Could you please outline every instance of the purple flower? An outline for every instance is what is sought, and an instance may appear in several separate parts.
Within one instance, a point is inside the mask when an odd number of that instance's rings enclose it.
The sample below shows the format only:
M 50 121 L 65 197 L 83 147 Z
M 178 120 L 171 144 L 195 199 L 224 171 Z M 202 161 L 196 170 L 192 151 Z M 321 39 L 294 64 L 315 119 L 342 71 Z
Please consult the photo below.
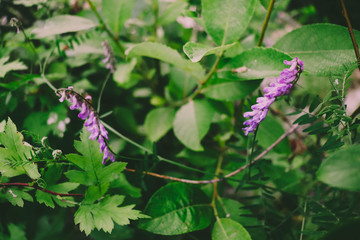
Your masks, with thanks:
M 264 88 L 264 97 L 260 97 L 256 99 L 257 104 L 254 105 L 250 108 L 254 111 L 249 112 L 245 112 L 243 116 L 250 119 L 246 120 L 243 124 L 248 126 L 242 129 L 245 131 L 245 135 L 247 135 L 251 132 L 254 132 L 260 123 L 260 122 L 264 120 L 268 112 L 269 107 L 276 99 L 276 97 L 289 94 L 294 82 L 298 79 L 300 75 L 303 70 L 303 62 L 297 58 L 290 61 L 285 60 L 283 64 L 290 65 L 290 68 L 284 69 L 280 75 L 276 80 L 276 82 L 271 83 L 269 86 Z
M 112 49 L 108 41 L 107 42 L 106 40 L 102 42 L 102 45 L 104 49 L 104 53 L 105 57 L 102 61 L 104 63 L 106 63 L 106 68 L 110 70 L 113 74 L 116 69 L 116 65 L 115 67 L 116 60 L 113 53 Z
M 69 87 L 65 89 L 60 89 L 56 92 L 60 97 L 59 101 L 62 102 L 66 99 L 71 103 L 70 110 L 78 109 L 80 110 L 78 117 L 83 120 L 86 120 L 84 125 L 90 133 L 89 139 L 94 140 L 98 140 L 100 147 L 100 152 L 104 154 L 102 163 L 104 164 L 109 157 L 112 162 L 115 162 L 115 157 L 110 150 L 105 140 L 106 138 L 108 141 L 108 133 L 104 126 L 101 123 L 95 110 L 90 104 L 89 100 L 91 100 L 91 96 L 87 96 L 84 98 L 79 94 L 73 90 L 73 87 Z

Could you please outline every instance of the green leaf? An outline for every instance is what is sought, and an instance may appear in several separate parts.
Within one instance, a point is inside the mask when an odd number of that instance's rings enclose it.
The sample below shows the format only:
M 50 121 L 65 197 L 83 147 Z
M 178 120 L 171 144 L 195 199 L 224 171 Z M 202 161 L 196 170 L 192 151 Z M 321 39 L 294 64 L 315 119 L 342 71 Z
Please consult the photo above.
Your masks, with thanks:
M 35 38 L 42 38 L 55 35 L 71 32 L 75 32 L 89 29 L 94 27 L 98 24 L 90 20 L 82 17 L 70 15 L 59 15 L 54 17 L 50 18 L 38 23 L 32 31 L 33 34 L 35 34 Z
M 294 57 L 297 57 L 304 62 L 304 70 L 312 74 L 319 75 L 329 75 L 338 73 L 341 74 L 347 70 L 346 66 L 351 64 L 356 61 L 356 58 L 350 36 L 346 27 L 330 24 L 320 23 L 322 24 L 317 24 L 307 25 L 297 29 L 289 33 L 279 40 L 273 47 L 283 51 Z M 359 31 L 354 30 L 354 34 L 359 44 L 360 35 Z
M 166 25 L 176 20 L 185 9 L 187 6 L 187 2 L 184 0 L 176 0 L 178 1 L 171 2 L 167 5 L 165 9 L 159 18 L 157 22 L 157 24 L 162 25 Z
M 244 51 L 239 55 L 231 60 L 219 71 L 218 75 L 220 78 L 231 79 L 238 79 L 247 80 L 258 79 L 262 79 L 266 77 L 275 77 L 279 76 L 283 69 L 289 67 L 282 62 L 285 60 L 289 60 L 292 58 L 284 53 L 272 48 L 252 48 Z
M 116 65 L 116 69 L 113 75 L 113 79 L 118 85 L 119 86 L 123 88 L 128 89 L 136 84 L 139 81 L 136 79 L 132 79 L 131 77 L 131 73 L 133 70 L 136 64 L 136 58 L 134 58 L 128 63 L 120 63 Z
M 27 193 L 28 189 L 24 189 L 20 190 L 15 188 L 8 188 L 6 189 L 6 193 L 5 195 L 7 199 L 12 205 L 16 206 L 23 207 L 24 203 L 24 200 L 28 201 L 33 202 L 33 199 L 31 195 Z
M 174 131 L 177 138 L 187 147 L 195 151 L 202 151 L 203 149 L 201 141 L 206 134 L 209 130 L 212 119 L 214 114 L 214 110 L 210 103 L 205 100 L 192 100 L 187 103 L 180 108 L 177 112 L 173 123 Z
M 173 49 L 168 47 L 165 45 L 159 43 L 145 42 L 137 45 L 132 48 L 128 53 L 128 57 L 139 56 L 144 56 L 153 58 L 158 59 L 173 65 L 189 73 L 193 76 L 198 79 L 202 79 L 204 76 L 204 71 L 199 63 L 193 63 L 189 61 L 184 59 L 178 52 Z
M 197 84 L 198 84 L 196 79 L 188 73 L 179 69 L 173 66 L 170 70 L 170 81 L 168 87 L 169 92 L 173 98 L 179 100 L 184 98 L 189 95 L 189 94 L 194 88 Z
M 102 7 L 101 11 L 105 21 L 115 35 L 118 35 L 120 31 L 123 28 L 125 21 L 131 17 L 132 10 L 136 1 L 134 0 L 102 0 Z
M 274 118 L 269 115 L 260 123 L 259 128 L 257 134 L 257 138 L 258 144 L 264 148 L 268 147 L 274 142 L 285 132 L 283 128 L 279 122 Z M 287 138 L 286 138 L 280 142 L 274 149 L 276 152 L 284 154 L 290 154 L 291 152 L 290 146 L 289 142 Z
M 27 67 L 24 63 L 20 62 L 17 58 L 17 60 L 6 63 L 8 61 L 9 57 L 4 57 L 0 58 L 0 78 L 6 77 L 5 76 L 6 74 L 11 71 L 16 70 L 26 70 L 27 68 Z
M 215 47 L 209 46 L 205 44 L 193 42 L 187 42 L 183 47 L 184 52 L 192 62 L 196 62 L 200 61 L 203 57 L 212 54 L 216 54 L 221 52 L 232 47 L 236 44 L 234 41 L 234 43 L 218 47 Z
M 360 145 L 353 145 L 346 148 L 337 151 L 328 156 L 322 163 L 319 168 L 317 172 L 317 179 L 333 187 L 345 189 L 352 191 L 360 191 L 360 184 L 359 186 L 360 178 L 359 172 L 360 170 Z
M 150 199 L 143 213 L 148 215 L 152 218 L 148 220 L 141 220 L 139 224 L 139 228 L 156 234 L 167 235 L 174 235 L 188 233 L 205 228 L 211 224 L 212 213 L 212 209 L 206 196 L 201 190 L 193 186 L 182 183 L 170 183 L 158 190 Z
M 202 14 L 205 25 L 205 28 L 207 32 L 212 38 L 216 44 L 221 45 L 232 43 L 240 38 L 242 34 L 246 29 L 251 19 L 255 9 L 256 0 L 202 0 Z
M 244 227 L 239 223 L 227 218 L 220 218 L 220 220 L 215 222 L 214 227 L 212 233 L 212 240 L 251 240 L 251 237 Z
M 172 127 L 173 122 L 175 115 L 175 109 L 167 107 L 163 107 L 165 108 L 158 108 L 154 109 L 147 114 L 144 125 L 148 138 L 153 142 L 157 141 L 158 140 L 166 134 Z
M 266 10 L 267 8 L 268 10 L 268 8 L 270 4 L 271 0 L 260 0 L 260 2 Z
M 38 172 L 37 165 L 29 162 L 33 154 L 32 152 L 32 148 L 29 144 L 25 145 L 23 141 L 23 135 L 18 132 L 15 125 L 10 118 L 9 118 L 5 127 L 5 131 L 0 133 L 0 143 L 6 148 L 0 148 L 0 169 L 3 176 L 11 177 L 19 175 L 26 173 L 29 177 L 33 179 L 37 179 L 40 177 L 40 173 Z
M 19 226 L 12 223 L 11 223 L 7 225 L 10 235 L 10 240 L 27 240 L 24 228 L 24 226 Z
M 213 83 L 209 84 L 204 88 L 203 89 L 203 93 L 206 97 L 211 98 L 216 100 L 227 101 L 233 101 L 243 99 L 249 95 L 255 90 L 258 88 L 261 82 L 260 80 L 256 81 L 229 81 L 225 79 L 217 79 L 216 82 L 218 83 Z
M 137 210 L 133 210 L 134 205 L 119 207 L 124 201 L 124 196 L 114 195 L 116 196 L 107 197 L 100 202 L 95 204 L 89 205 L 81 205 L 75 214 L 74 217 L 75 224 L 79 224 L 80 230 L 85 232 L 86 235 L 89 235 L 93 229 L 103 230 L 104 231 L 110 233 L 114 227 L 114 222 L 120 225 L 126 225 L 130 223 L 129 219 L 130 220 L 136 220 L 140 218 L 146 218 L 147 216 L 142 214 Z

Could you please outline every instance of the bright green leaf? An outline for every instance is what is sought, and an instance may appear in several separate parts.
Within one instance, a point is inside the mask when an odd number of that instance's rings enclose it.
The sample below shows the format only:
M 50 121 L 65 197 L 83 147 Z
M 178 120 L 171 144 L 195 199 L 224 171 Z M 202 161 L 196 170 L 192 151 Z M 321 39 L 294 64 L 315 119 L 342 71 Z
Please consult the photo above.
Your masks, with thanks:
M 42 38 L 55 35 L 60 34 L 71 32 L 75 32 L 89 29 L 94 27 L 98 24 L 90 20 L 82 17 L 70 15 L 60 15 L 47 19 L 43 22 L 39 22 L 32 31 L 33 34 L 35 34 L 35 38 Z
M 28 201 L 33 202 L 33 199 L 31 195 L 27 193 L 28 189 L 24 189 L 20 190 L 15 188 L 7 188 L 6 191 L 5 195 L 7 199 L 12 205 L 16 206 L 23 207 L 24 203 L 24 200 Z
M 160 43 L 145 42 L 137 45 L 132 48 L 128 53 L 128 57 L 139 56 L 144 56 L 154 58 L 172 64 L 177 67 L 189 73 L 198 79 L 202 79 L 204 75 L 204 71 L 200 64 L 196 63 L 193 63 L 189 61 L 184 59 L 178 52 Z
M 158 108 L 154 109 L 147 114 L 144 125 L 147 135 L 151 141 L 155 142 L 165 135 L 172 127 L 173 122 L 175 115 L 175 109 L 166 107 L 168 108 L 163 107 L 165 108 Z
M 214 114 L 214 110 L 210 103 L 205 100 L 193 100 L 195 101 L 190 101 L 185 105 L 183 105 L 177 112 L 173 124 L 175 136 L 187 147 L 195 151 L 202 151 L 203 149 L 201 141 L 206 134 L 209 130 L 212 119 Z
M 139 228 L 156 234 L 169 235 L 177 235 L 191 232 L 205 228 L 211 224 L 212 214 L 212 209 L 206 196 L 201 190 L 193 186 L 182 183 L 170 183 L 158 190 L 150 199 L 144 211 L 145 214 L 149 215 L 152 219 L 140 221 Z
M 347 68 L 343 66 L 348 66 L 355 62 L 356 58 L 350 36 L 347 28 L 345 27 L 331 24 L 320 23 L 322 24 L 317 24 L 307 25 L 297 29 L 289 33 L 279 40 L 273 47 L 285 52 L 294 57 L 297 57 L 304 62 L 304 70 L 312 74 L 321 75 L 329 75 L 338 73 L 342 74 Z M 359 45 L 360 34 L 359 31 L 354 30 L 355 37 L 358 41 Z
M 0 78 L 6 77 L 5 76 L 6 74 L 11 71 L 16 70 L 26 70 L 27 68 L 27 66 L 23 63 L 18 60 L 13 61 L 9 62 L 7 62 L 9 58 L 10 57 L 4 57 L 0 58 Z
M 251 237 L 244 227 L 239 223 L 227 218 L 221 218 L 220 221 L 216 221 L 212 233 L 212 240 L 251 240 Z
M 120 63 L 116 65 L 116 69 L 113 75 L 113 78 L 116 83 L 121 87 L 127 89 L 135 85 L 138 81 L 135 80 L 131 78 L 131 73 L 133 70 L 136 64 L 136 58 L 134 58 L 128 63 Z
M 183 47 L 183 50 L 192 62 L 196 62 L 200 61 L 203 57 L 212 54 L 216 54 L 221 52 L 235 45 L 237 43 L 234 43 L 218 47 L 214 47 L 210 46 L 200 43 L 191 42 L 187 42 Z
M 179 69 L 173 66 L 170 70 L 170 81 L 168 87 L 169 92 L 174 99 L 178 99 L 179 100 L 184 98 L 189 95 L 189 94 L 194 88 L 198 83 L 196 79 L 188 73 Z
M 102 7 L 101 11 L 103 15 L 105 21 L 112 31 L 113 31 L 115 35 L 118 35 L 123 26 L 127 19 L 131 17 L 132 10 L 136 1 L 134 0 L 102 0 Z
M 359 186 L 360 179 L 360 173 L 359 175 L 360 167 L 360 145 L 353 145 L 346 148 L 337 151 L 327 157 L 322 163 L 319 168 L 317 172 L 317 179 L 331 186 L 339 188 L 346 189 L 352 191 L 360 191 L 360 184 Z
M 218 74 L 219 78 L 232 79 L 238 79 L 247 80 L 258 79 L 262 79 L 266 77 L 274 77 L 279 76 L 283 69 L 289 67 L 282 62 L 285 60 L 291 60 L 291 57 L 290 57 L 284 53 L 272 48 L 251 48 L 253 49 L 246 50 L 236 57 L 232 59 L 226 64 L 224 66 Z
M 233 101 L 241 99 L 243 99 L 249 95 L 260 86 L 261 81 L 230 81 L 223 79 L 218 79 L 216 83 L 209 84 L 203 89 L 203 93 L 206 97 L 218 100 L 225 101 Z
M 165 9 L 159 18 L 157 24 L 162 25 L 166 25 L 176 20 L 185 9 L 187 5 L 187 2 L 184 0 L 176 0 L 178 1 L 171 2 L 167 5 Z
M 246 29 L 251 19 L 255 9 L 256 0 L 202 0 L 202 15 L 204 20 L 205 26 L 207 32 L 212 38 L 216 44 L 221 45 L 232 43 L 239 39 L 242 34 Z

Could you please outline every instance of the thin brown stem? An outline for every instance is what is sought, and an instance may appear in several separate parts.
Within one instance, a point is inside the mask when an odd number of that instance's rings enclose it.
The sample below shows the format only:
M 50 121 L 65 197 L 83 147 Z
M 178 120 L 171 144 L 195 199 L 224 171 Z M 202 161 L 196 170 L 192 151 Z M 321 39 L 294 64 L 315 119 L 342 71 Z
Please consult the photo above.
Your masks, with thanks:
M 271 14 L 274 4 L 275 0 L 271 0 L 271 1 L 268 8 L 267 12 L 262 28 L 259 40 L 257 45 L 259 48 L 262 44 L 267 27 Z
M 342 0 L 340 0 L 340 1 L 342 8 L 342 14 L 343 14 L 345 19 L 348 26 L 348 30 L 352 41 L 356 57 L 358 62 L 358 67 L 360 71 L 360 57 L 359 48 L 357 43 L 355 37 L 350 20 L 348 16 L 344 1 Z
M 28 183 L 0 183 L 0 185 L 5 186 L 20 186 L 33 188 L 56 196 L 77 196 L 82 197 L 85 195 L 83 194 L 78 194 L 64 193 L 60 193 L 49 190 L 46 189 L 35 185 L 31 185 Z
M 255 158 L 248 164 L 243 166 L 228 174 L 221 178 L 217 178 L 208 180 L 194 180 L 178 178 L 159 174 L 156 173 L 143 171 L 143 175 L 144 174 L 160 178 L 165 179 L 176 181 L 193 184 L 213 184 L 217 182 L 219 182 L 234 176 L 235 175 L 243 171 L 265 156 L 266 154 L 276 146 L 285 138 L 296 130 L 298 126 L 298 124 L 296 124 L 281 136 L 272 144 L 265 150 Z M 136 172 L 136 170 L 127 168 L 124 170 L 131 172 Z

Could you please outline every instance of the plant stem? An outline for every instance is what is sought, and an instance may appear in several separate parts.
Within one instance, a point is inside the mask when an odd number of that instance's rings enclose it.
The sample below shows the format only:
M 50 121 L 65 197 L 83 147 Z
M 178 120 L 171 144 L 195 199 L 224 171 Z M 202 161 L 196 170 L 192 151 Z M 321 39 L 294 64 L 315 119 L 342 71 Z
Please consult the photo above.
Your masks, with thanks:
M 92 2 L 91 0 L 86 0 L 90 7 L 92 11 L 93 11 L 97 18 L 99 22 L 103 27 L 106 32 L 120 50 L 121 51 L 121 55 L 119 55 L 123 58 L 125 58 L 125 49 L 123 45 L 121 44 L 119 40 L 112 32 L 107 26 L 101 16 L 97 10 L 95 6 Z
M 110 73 L 108 73 L 104 82 L 101 89 L 99 96 L 97 108 L 97 112 L 99 115 L 101 106 L 101 101 L 105 87 L 111 75 L 111 71 L 108 72 Z
M 344 1 L 342 0 L 340 0 L 340 1 L 342 8 L 342 14 L 343 14 L 345 19 L 348 26 L 348 30 L 352 41 L 356 57 L 358 62 L 358 67 L 360 71 L 360 57 L 359 48 L 355 38 L 351 23 L 349 18 L 347 12 Z
M 262 44 L 264 37 L 267 26 L 269 21 L 274 4 L 275 0 L 271 0 L 271 1 L 268 8 L 267 12 L 262 28 L 259 40 L 257 45 L 259 48 Z
M 41 187 L 35 185 L 31 185 L 28 183 L 0 183 L 0 185 L 5 186 L 19 186 L 30 187 L 47 193 L 58 196 L 79 196 L 83 197 L 85 195 L 83 194 L 76 194 L 64 193 L 60 193 L 45 189 Z
M 305 225 L 306 214 L 307 208 L 307 200 L 305 199 L 303 212 L 304 216 L 303 216 L 301 229 L 300 238 L 299 240 L 302 240 L 303 238 L 303 233 Z

